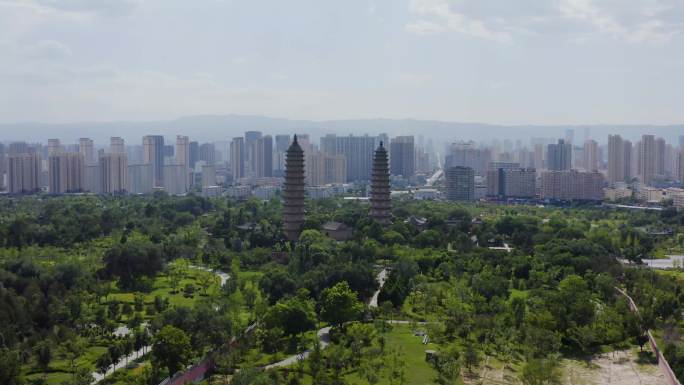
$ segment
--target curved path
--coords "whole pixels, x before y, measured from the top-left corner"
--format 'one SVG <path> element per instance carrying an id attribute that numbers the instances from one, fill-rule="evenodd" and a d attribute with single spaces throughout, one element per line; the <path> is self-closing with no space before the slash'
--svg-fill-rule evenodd
<path id="1" fill-rule="evenodd" d="M 110 366 L 104 375 L 97 371 L 91 373 L 93 380 L 90 385 L 93 385 L 99 382 L 116 371 L 125 367 L 133 361 L 141 357 L 151 349 L 151 346 L 145 346 L 124 358 L 120 359 L 117 363 Z M 219 270 L 213 270 L 206 267 L 194 265 L 190 265 L 189 268 L 197 270 L 212 272 L 220 278 L 221 286 L 224 286 L 230 277 L 229 274 Z M 118 336 L 124 336 L 130 334 L 130 331 L 125 325 L 115 330 L 114 334 Z"/>
<path id="2" fill-rule="evenodd" d="M 274 368 L 290 366 L 309 357 L 311 353 L 312 349 L 308 349 L 303 352 L 295 355 L 290 356 L 280 361 L 264 366 L 266 370 Z M 369 303 L 369 307 L 378 307 L 378 297 L 380 292 L 386 281 L 388 274 L 388 268 L 383 268 L 376 277 L 379 284 L 379 288 L 373 295 Z M 321 349 L 325 349 L 330 343 L 330 336 L 329 334 L 331 327 L 325 327 L 318 330 L 317 335 Z"/>

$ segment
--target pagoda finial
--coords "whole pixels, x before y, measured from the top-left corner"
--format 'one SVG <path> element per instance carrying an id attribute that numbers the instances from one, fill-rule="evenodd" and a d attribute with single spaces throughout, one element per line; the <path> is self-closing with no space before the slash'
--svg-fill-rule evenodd
<path id="1" fill-rule="evenodd" d="M 382 147 L 383 147 L 383 142 L 381 139 L 379 146 Z"/>
<path id="2" fill-rule="evenodd" d="M 293 143 L 298 143 L 297 138 L 297 134 L 294 134 Z"/>

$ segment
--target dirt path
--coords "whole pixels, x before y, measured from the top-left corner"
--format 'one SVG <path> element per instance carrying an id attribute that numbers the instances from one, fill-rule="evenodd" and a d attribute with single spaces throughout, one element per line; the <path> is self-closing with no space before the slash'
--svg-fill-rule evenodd
<path id="1" fill-rule="evenodd" d="M 602 354 L 596 357 L 592 360 L 589 366 L 582 362 L 566 360 L 563 365 L 565 368 L 565 383 L 569 385 L 611 385 L 615 384 L 624 385 L 664 385 L 665 383 L 663 376 L 655 365 L 641 365 L 636 362 L 637 356 L 633 351 L 616 351 L 618 352 Z"/>

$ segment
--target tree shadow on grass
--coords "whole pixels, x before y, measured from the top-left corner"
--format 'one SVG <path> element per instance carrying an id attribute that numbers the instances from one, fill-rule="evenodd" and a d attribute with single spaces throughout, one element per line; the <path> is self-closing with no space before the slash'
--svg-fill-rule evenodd
<path id="1" fill-rule="evenodd" d="M 653 353 L 654 352 L 648 351 L 640 351 L 636 360 L 637 363 L 643 365 L 649 364 L 652 365 L 656 365 L 657 363 L 657 359 Z"/>

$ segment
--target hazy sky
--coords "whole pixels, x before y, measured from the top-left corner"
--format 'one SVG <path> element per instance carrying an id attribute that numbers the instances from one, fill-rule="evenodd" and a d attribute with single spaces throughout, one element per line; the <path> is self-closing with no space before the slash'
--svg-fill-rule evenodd
<path id="1" fill-rule="evenodd" d="M 325 0 L 223 0 L 0 0 L 0 122 L 33 121 L 51 122 L 168 119 L 191 114 L 261 114 L 279 117 L 313 119 L 362 118 L 412 118 L 512 124 L 652 123 L 684 123 L 684 2 L 680 0 Z"/>

